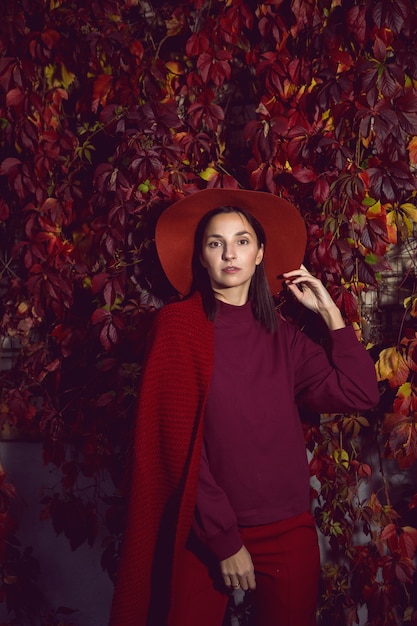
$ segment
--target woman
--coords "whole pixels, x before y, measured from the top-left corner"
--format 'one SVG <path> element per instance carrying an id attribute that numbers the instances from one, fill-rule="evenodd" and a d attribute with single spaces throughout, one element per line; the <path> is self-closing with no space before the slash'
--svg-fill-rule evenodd
<path id="1" fill-rule="evenodd" d="M 373 363 L 319 280 L 301 264 L 306 241 L 304 225 L 294 206 L 270 193 L 217 189 L 201 191 L 178 201 L 163 213 L 156 228 L 157 251 L 166 275 L 180 293 L 192 295 L 160 310 L 153 328 L 142 381 L 135 437 L 135 455 L 128 522 L 111 617 L 111 626 L 221 626 L 231 589 L 251 590 L 256 608 L 256 626 L 313 626 L 319 573 L 319 552 L 314 522 L 309 510 L 309 471 L 297 405 L 324 412 L 372 409 L 379 399 Z M 297 301 L 318 314 L 328 327 L 331 340 L 329 355 L 292 325 L 275 315 L 271 294 L 279 290 L 282 280 Z"/>

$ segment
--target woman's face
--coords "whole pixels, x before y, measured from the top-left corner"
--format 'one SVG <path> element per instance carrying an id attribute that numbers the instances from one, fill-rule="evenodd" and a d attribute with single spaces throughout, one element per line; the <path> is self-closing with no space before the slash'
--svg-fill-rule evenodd
<path id="1" fill-rule="evenodd" d="M 259 246 L 255 232 L 244 216 L 238 213 L 221 213 L 214 216 L 208 224 L 204 233 L 202 244 L 201 263 L 207 270 L 210 279 L 211 285 L 216 297 L 237 304 L 244 304 L 247 300 L 251 280 L 256 268 L 261 262 L 263 258 L 263 246 Z"/>

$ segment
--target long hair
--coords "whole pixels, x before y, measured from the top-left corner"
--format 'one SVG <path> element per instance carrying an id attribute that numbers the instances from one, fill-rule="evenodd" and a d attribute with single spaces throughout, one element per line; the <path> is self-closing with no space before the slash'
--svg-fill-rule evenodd
<path id="1" fill-rule="evenodd" d="M 192 284 L 190 294 L 199 291 L 202 297 L 203 308 L 209 320 L 213 321 L 215 317 L 217 308 L 216 301 L 207 270 L 203 266 L 200 259 L 202 251 L 203 237 L 208 224 L 213 217 L 219 214 L 235 213 L 244 217 L 253 229 L 257 238 L 258 248 L 262 246 L 266 249 L 266 237 L 262 225 L 248 211 L 232 206 L 220 206 L 213 209 L 204 215 L 198 224 L 195 232 L 192 265 Z M 271 296 L 265 272 L 263 259 L 256 267 L 249 289 L 249 295 L 255 319 L 269 332 L 275 332 L 277 328 L 277 321 L 273 298 Z"/>

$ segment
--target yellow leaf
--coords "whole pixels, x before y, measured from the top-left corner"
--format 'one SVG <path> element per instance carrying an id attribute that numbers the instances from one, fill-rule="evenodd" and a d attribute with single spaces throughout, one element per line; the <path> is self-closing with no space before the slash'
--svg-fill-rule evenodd
<path id="1" fill-rule="evenodd" d="M 206 169 L 199 174 L 202 179 L 208 182 L 209 181 L 216 176 L 217 176 L 217 171 L 215 168 L 211 167 L 207 167 Z"/>
<path id="2" fill-rule="evenodd" d="M 387 225 L 397 231 L 402 239 L 406 239 L 411 236 L 413 228 L 412 227 L 412 222 L 409 218 L 406 213 L 396 209 L 393 209 L 388 212 L 387 217 Z"/>
<path id="3" fill-rule="evenodd" d="M 401 395 L 403 398 L 407 398 L 411 395 L 412 391 L 411 383 L 410 382 L 406 382 L 399 387 L 397 394 L 397 396 Z"/>
<path id="4" fill-rule="evenodd" d="M 333 457 L 337 464 L 341 465 L 345 468 L 347 469 L 349 465 L 349 456 L 347 452 L 342 448 L 336 448 L 333 454 Z"/>
<path id="5" fill-rule="evenodd" d="M 48 85 L 48 88 L 51 89 L 53 85 L 53 83 L 55 68 L 53 65 L 46 65 L 44 68 L 45 77 Z"/>
<path id="6" fill-rule="evenodd" d="M 74 82 L 75 78 L 75 74 L 69 71 L 65 66 L 66 65 L 62 65 L 61 67 L 62 83 L 64 88 L 67 89 Z"/>
<path id="7" fill-rule="evenodd" d="M 408 309 L 411 316 L 413 317 L 417 317 L 417 295 L 413 295 L 404 299 L 404 308 Z"/>
<path id="8" fill-rule="evenodd" d="M 410 203 L 405 203 L 401 205 L 400 206 L 400 211 L 404 213 L 409 217 L 412 222 L 417 223 L 417 207 L 414 205 Z"/>
<path id="9" fill-rule="evenodd" d="M 166 63 L 166 67 L 168 71 L 172 74 L 176 75 L 180 75 L 184 74 L 184 71 L 182 67 L 179 63 L 174 61 L 171 61 Z"/>

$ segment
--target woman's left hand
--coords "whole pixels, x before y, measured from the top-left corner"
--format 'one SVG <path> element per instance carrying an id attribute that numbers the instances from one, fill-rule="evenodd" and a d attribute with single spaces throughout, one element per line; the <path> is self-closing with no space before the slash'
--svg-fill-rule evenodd
<path id="1" fill-rule="evenodd" d="M 284 273 L 283 276 L 287 287 L 296 299 L 307 308 L 319 314 L 324 320 L 330 329 L 334 330 L 345 326 L 341 313 L 321 281 L 309 272 L 303 264 L 299 269 Z"/>

